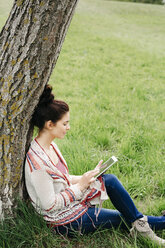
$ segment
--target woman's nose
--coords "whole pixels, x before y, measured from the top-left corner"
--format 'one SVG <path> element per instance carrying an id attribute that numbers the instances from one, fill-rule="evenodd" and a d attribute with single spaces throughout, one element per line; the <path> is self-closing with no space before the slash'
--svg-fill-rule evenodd
<path id="1" fill-rule="evenodd" d="M 70 125 L 67 125 L 67 130 L 70 130 Z"/>

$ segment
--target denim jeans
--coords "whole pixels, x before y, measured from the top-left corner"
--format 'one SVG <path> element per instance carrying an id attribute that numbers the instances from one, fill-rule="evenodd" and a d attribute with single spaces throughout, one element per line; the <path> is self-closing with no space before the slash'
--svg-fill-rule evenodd
<path id="1" fill-rule="evenodd" d="M 85 233 L 94 232 L 98 228 L 104 228 L 108 229 L 113 228 L 124 227 L 124 228 L 131 225 L 131 223 L 140 218 L 144 215 L 138 211 L 135 205 L 130 196 L 116 176 L 111 174 L 104 174 L 103 178 L 108 195 L 110 199 L 114 206 L 117 210 L 106 209 L 102 208 L 100 209 L 93 207 L 89 207 L 88 211 L 82 216 L 78 219 L 64 226 L 55 227 L 56 231 L 62 234 L 66 234 L 70 235 L 74 231 L 81 231 L 81 233 Z M 157 217 L 153 216 L 148 216 L 148 222 L 151 228 L 158 230 L 165 229 L 165 216 L 161 216 Z M 97 217 L 97 211 L 100 211 Z"/>

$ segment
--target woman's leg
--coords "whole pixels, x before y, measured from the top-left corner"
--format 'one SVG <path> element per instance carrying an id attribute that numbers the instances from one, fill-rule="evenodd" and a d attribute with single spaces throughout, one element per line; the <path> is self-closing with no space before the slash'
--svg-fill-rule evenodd
<path id="1" fill-rule="evenodd" d="M 97 216 L 99 209 L 95 208 L 89 208 L 87 212 L 81 217 L 75 221 L 74 221 L 69 224 L 63 226 L 55 227 L 55 229 L 58 233 L 70 235 L 75 231 L 79 231 L 82 233 L 87 233 L 95 231 L 99 227 L 107 229 L 121 227 L 119 226 L 125 227 L 138 219 L 141 219 L 143 216 L 137 209 L 128 193 L 117 178 L 117 177 L 113 175 L 109 175 L 105 174 L 103 178 L 107 192 L 113 204 L 117 209 L 119 211 L 107 209 L 100 209 L 99 215 Z M 159 229 L 165 229 L 165 216 L 156 217 L 148 216 L 148 222 L 152 228 Z M 145 236 L 148 236 L 148 232 L 149 226 L 147 226 L 147 235 L 146 234 L 144 229 L 143 231 Z"/>
<path id="2" fill-rule="evenodd" d="M 133 222 L 137 219 L 142 218 L 143 216 L 143 214 L 138 211 L 130 196 L 126 190 L 116 176 L 112 174 L 106 174 L 102 177 L 109 197 L 115 208 L 120 212 L 121 212 L 127 221 L 132 223 Z"/>
<path id="3" fill-rule="evenodd" d="M 79 232 L 84 234 L 85 233 L 93 232 L 97 229 L 101 227 L 102 228 L 108 229 L 120 227 L 122 226 L 122 227 L 126 228 L 126 226 L 123 220 L 123 217 L 120 212 L 116 210 L 104 209 L 105 208 L 99 209 L 94 207 L 90 207 L 86 213 L 78 219 L 77 220 L 72 222 L 69 224 L 62 226 L 56 227 L 55 229 L 58 233 L 63 234 L 71 235 L 72 233 Z M 97 214 L 99 210 L 99 214 L 97 216 Z"/>
<path id="4" fill-rule="evenodd" d="M 161 230 L 165 229 L 165 216 L 147 216 L 148 220 L 148 222 L 151 228 L 155 230 Z"/>
<path id="5" fill-rule="evenodd" d="M 143 217 L 143 216 L 137 209 L 130 196 L 116 176 L 111 174 L 106 174 L 102 176 L 104 177 L 103 178 L 107 192 L 107 193 L 116 209 L 122 213 L 127 222 L 131 222 L 131 223 L 138 219 Z M 148 218 L 148 222 L 152 229 L 161 230 L 161 229 L 165 229 L 165 216 L 157 216 L 159 217 L 153 216 L 147 216 Z"/>

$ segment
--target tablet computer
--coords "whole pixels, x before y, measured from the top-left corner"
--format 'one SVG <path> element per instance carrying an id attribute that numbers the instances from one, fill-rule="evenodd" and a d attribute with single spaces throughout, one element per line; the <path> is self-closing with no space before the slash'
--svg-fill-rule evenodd
<path id="1" fill-rule="evenodd" d="M 95 176 L 96 178 L 103 174 L 114 164 L 118 161 L 116 157 L 114 156 L 113 156 L 106 161 L 106 162 L 101 165 L 99 173 Z"/>

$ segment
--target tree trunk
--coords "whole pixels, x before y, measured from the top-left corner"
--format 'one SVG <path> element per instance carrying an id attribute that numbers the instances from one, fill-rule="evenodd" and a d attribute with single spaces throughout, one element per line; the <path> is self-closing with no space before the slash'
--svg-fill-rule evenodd
<path id="1" fill-rule="evenodd" d="M 15 0 L 14 4 L 7 21 L 0 35 L 0 140 L 0 218 L 4 218 L 4 215 L 12 213 L 12 206 L 15 206 L 15 197 L 22 194 L 22 187 L 21 183 L 23 163 L 26 149 L 28 146 L 32 136 L 32 130 L 30 127 L 30 121 L 32 114 L 42 92 L 50 77 L 52 71 L 58 58 L 66 32 L 70 23 L 76 5 L 78 0 Z"/>

